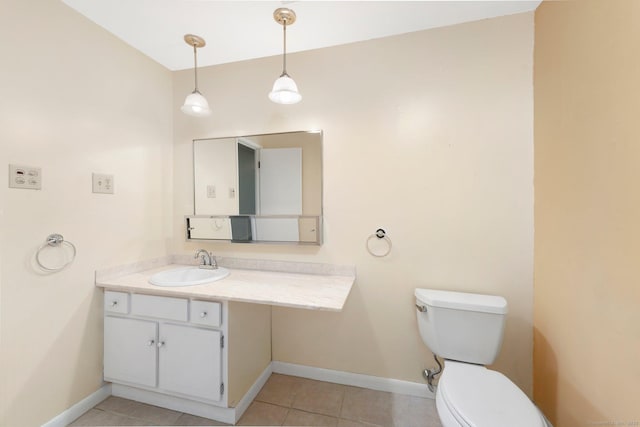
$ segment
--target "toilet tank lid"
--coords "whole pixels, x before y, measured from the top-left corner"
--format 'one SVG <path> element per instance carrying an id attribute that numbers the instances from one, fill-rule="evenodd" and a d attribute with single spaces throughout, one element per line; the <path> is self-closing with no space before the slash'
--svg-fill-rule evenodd
<path id="1" fill-rule="evenodd" d="M 416 288 L 415 292 L 415 296 L 417 300 L 428 306 L 489 313 L 500 314 L 506 314 L 508 310 L 505 298 L 498 296 L 458 292 Z"/>

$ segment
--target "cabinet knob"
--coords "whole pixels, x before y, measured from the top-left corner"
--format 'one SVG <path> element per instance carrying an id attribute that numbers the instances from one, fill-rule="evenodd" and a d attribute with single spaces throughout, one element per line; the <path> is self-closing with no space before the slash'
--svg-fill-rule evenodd
<path id="1" fill-rule="evenodd" d="M 206 317 L 208 313 L 205 311 L 204 311 L 200 313 L 200 317 L 203 318 L 205 318 Z"/>
<path id="2" fill-rule="evenodd" d="M 149 340 L 147 343 L 148 346 L 153 346 L 155 344 L 155 340 L 151 339 L 153 340 Z"/>
<path id="3" fill-rule="evenodd" d="M 157 347 L 159 348 L 165 345 L 165 342 L 163 341 L 161 341 L 157 343 Z"/>
<path id="4" fill-rule="evenodd" d="M 118 305 L 118 301 L 116 300 L 115 300 L 111 302 L 110 306 L 113 307 L 117 306 Z"/>

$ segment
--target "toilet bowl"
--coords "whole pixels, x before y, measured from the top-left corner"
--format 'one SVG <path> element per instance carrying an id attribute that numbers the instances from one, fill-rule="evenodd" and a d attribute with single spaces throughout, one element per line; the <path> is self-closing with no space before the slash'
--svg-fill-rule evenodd
<path id="1" fill-rule="evenodd" d="M 424 289 L 416 289 L 416 310 L 420 334 L 426 345 L 438 356 L 446 360 L 437 386 L 436 397 L 436 407 L 443 427 L 551 427 L 541 412 L 517 386 L 501 373 L 488 369 L 483 365 L 493 363 L 501 346 L 507 307 L 506 301 L 503 297 Z"/>

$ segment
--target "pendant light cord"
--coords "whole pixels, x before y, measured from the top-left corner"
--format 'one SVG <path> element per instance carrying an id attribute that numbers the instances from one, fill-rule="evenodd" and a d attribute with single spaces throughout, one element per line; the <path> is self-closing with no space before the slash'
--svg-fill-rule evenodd
<path id="1" fill-rule="evenodd" d="M 197 63 L 197 46 L 195 42 L 195 40 L 193 44 L 194 56 L 194 66 L 195 82 L 195 86 L 194 93 L 199 93 L 198 88 L 198 82 Z"/>
<path id="2" fill-rule="evenodd" d="M 286 18 L 283 23 L 283 36 L 284 34 L 283 41 L 283 72 L 281 76 L 288 76 L 287 72 L 286 71 L 286 29 L 287 25 Z"/>

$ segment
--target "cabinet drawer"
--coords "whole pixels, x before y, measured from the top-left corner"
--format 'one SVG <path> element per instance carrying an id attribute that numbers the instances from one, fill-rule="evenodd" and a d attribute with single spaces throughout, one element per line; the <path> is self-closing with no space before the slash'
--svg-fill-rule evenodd
<path id="1" fill-rule="evenodd" d="M 135 315 L 181 321 L 187 321 L 188 303 L 186 299 L 145 295 L 133 294 L 131 299 L 131 312 Z"/>
<path id="2" fill-rule="evenodd" d="M 125 314 L 129 313 L 129 294 L 123 292 L 105 291 L 104 298 L 104 308 L 105 312 Z"/>
<path id="3" fill-rule="evenodd" d="M 190 320 L 191 323 L 217 327 L 221 326 L 221 304 L 217 302 L 203 301 L 191 301 Z"/>

